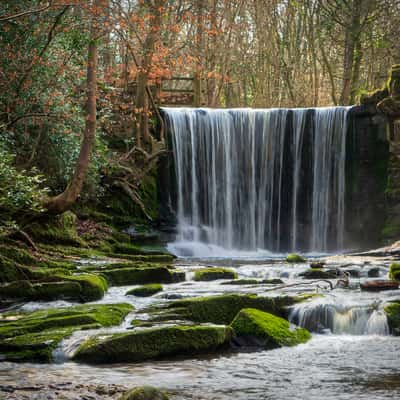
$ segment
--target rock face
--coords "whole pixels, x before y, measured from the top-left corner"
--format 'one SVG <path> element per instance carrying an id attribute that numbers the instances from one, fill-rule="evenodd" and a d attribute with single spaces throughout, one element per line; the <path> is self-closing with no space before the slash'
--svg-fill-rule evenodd
<path id="1" fill-rule="evenodd" d="M 166 394 L 155 388 L 147 386 L 143 387 L 141 387 L 135 388 L 129 391 L 119 398 L 119 400 L 169 400 L 169 398 Z"/>
<path id="2" fill-rule="evenodd" d="M 197 281 L 210 281 L 222 279 L 235 279 L 237 278 L 237 274 L 234 270 L 225 268 L 203 268 L 205 269 L 200 269 L 195 271 L 194 280 Z"/>
<path id="3" fill-rule="evenodd" d="M 378 111 L 387 118 L 389 129 L 389 149 L 390 155 L 387 167 L 387 174 L 383 177 L 388 178 L 383 181 L 386 204 L 386 221 L 382 231 L 383 238 L 387 241 L 397 240 L 400 234 L 400 182 L 399 178 L 400 174 L 400 65 L 393 65 L 391 69 L 388 81 L 385 87 L 361 98 L 361 103 L 374 111 Z"/>
<path id="4" fill-rule="evenodd" d="M 156 328 L 138 331 L 138 332 L 115 334 L 105 338 L 102 336 L 96 336 L 83 343 L 78 349 L 73 358 L 76 360 L 93 363 L 141 362 L 145 360 L 156 359 L 168 356 L 185 355 L 194 355 L 206 352 L 211 352 L 229 345 L 230 340 L 232 336 L 232 331 L 230 327 L 220 326 L 169 326 L 171 327 Z"/>
<path id="5" fill-rule="evenodd" d="M 289 322 L 277 316 L 254 309 L 243 309 L 237 315 L 231 325 L 241 344 L 256 344 L 269 349 L 285 346 L 293 346 L 298 344 L 307 342 L 311 338 L 311 334 L 306 330 L 302 328 L 291 329 Z"/>
<path id="6" fill-rule="evenodd" d="M 3 358 L 7 360 L 18 361 L 37 361 L 46 362 L 51 361 L 53 351 L 57 346 L 61 340 L 71 335 L 74 331 L 79 330 L 107 327 L 120 324 L 128 313 L 134 308 L 128 304 L 115 304 L 109 305 L 105 304 L 103 305 L 82 305 L 73 307 L 44 310 L 26 314 L 16 313 L 5 313 L 0 320 L 0 352 Z"/>

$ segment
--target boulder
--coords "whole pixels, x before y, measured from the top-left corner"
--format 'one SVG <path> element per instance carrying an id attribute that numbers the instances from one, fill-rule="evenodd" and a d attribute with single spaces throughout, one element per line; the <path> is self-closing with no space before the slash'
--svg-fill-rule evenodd
<path id="1" fill-rule="evenodd" d="M 299 254 L 291 253 L 293 254 L 288 254 L 287 258 L 286 256 L 286 261 L 289 263 L 305 263 L 306 261 L 306 259 L 300 255 Z"/>
<path id="2" fill-rule="evenodd" d="M 169 400 L 169 398 L 166 394 L 155 388 L 147 386 L 143 386 L 145 387 L 141 387 L 135 388 L 127 392 L 121 397 L 120 396 L 119 400 Z"/>
<path id="3" fill-rule="evenodd" d="M 155 266 L 153 267 L 138 268 L 134 267 L 105 269 L 97 272 L 104 276 L 111 285 L 118 286 L 154 283 L 171 283 L 185 281 L 185 273 L 182 271 L 173 269 L 166 266 Z"/>
<path id="4" fill-rule="evenodd" d="M 263 297 L 255 295 L 250 295 L 228 294 L 214 296 L 184 299 L 171 302 L 167 306 L 153 309 L 154 312 L 158 312 L 157 316 L 152 316 L 157 320 L 168 320 L 168 315 L 173 315 L 175 319 L 186 320 L 203 323 L 208 322 L 218 324 L 229 325 L 241 309 L 246 308 L 253 308 L 269 312 L 276 315 L 283 316 L 287 314 L 286 307 L 290 306 L 305 299 L 301 297 L 291 297 L 287 296 L 275 297 Z"/>
<path id="5" fill-rule="evenodd" d="M 43 281 L 37 282 L 33 282 L 26 280 L 21 280 L 8 283 L 0 286 L 0 299 L 14 299 L 30 301 L 49 301 L 61 299 L 76 301 L 93 301 L 101 299 L 107 290 L 107 283 L 104 278 L 92 274 L 70 275 L 58 275 L 51 276 L 44 276 Z"/>
<path id="6" fill-rule="evenodd" d="M 307 342 L 311 338 L 311 334 L 306 330 L 302 328 L 292 328 L 287 320 L 259 310 L 247 308 L 240 311 L 231 324 L 239 344 L 248 344 L 260 346 L 270 349 L 286 346 L 292 346 Z"/>
<path id="7" fill-rule="evenodd" d="M 126 294 L 127 296 L 131 295 L 139 297 L 148 297 L 153 295 L 163 290 L 163 288 L 161 284 L 150 284 L 142 286 L 129 290 Z"/>
<path id="8" fill-rule="evenodd" d="M 109 335 L 108 337 L 104 335 L 94 336 L 82 344 L 77 350 L 72 359 L 92 363 L 140 362 L 147 360 L 163 358 L 163 357 L 196 355 L 207 352 L 212 352 L 228 346 L 232 337 L 232 328 L 223 326 L 211 326 L 173 326 L 144 329 L 136 332 L 132 332 Z"/>
<path id="9" fill-rule="evenodd" d="M 204 269 L 199 269 L 195 271 L 194 280 L 197 281 L 210 281 L 222 279 L 235 279 L 237 278 L 237 274 L 234 270 L 225 268 L 202 268 Z"/>
<path id="10" fill-rule="evenodd" d="M 299 276 L 305 279 L 334 279 L 337 277 L 336 272 L 335 270 L 331 270 L 315 268 L 311 268 L 299 274 Z"/>

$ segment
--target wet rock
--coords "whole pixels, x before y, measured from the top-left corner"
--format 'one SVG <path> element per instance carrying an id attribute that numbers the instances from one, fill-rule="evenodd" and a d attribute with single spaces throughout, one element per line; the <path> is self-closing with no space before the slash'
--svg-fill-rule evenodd
<path id="1" fill-rule="evenodd" d="M 307 342 L 311 338 L 311 334 L 306 330 L 302 328 L 292 329 L 288 321 L 282 318 L 254 309 L 243 309 L 238 314 L 233 321 L 231 325 L 235 333 L 235 336 L 241 339 L 241 343 L 258 344 L 265 348 L 271 349 L 284 346 L 293 346 L 298 344 Z"/>
<path id="2" fill-rule="evenodd" d="M 361 289 L 365 291 L 372 291 L 376 292 L 377 291 L 394 290 L 398 289 L 399 285 L 400 284 L 396 281 L 386 280 L 375 280 L 371 281 L 367 281 L 360 284 Z"/>
<path id="3" fill-rule="evenodd" d="M 235 279 L 237 278 L 237 274 L 234 270 L 226 268 L 204 268 L 195 271 L 194 280 L 197 281 L 210 281 L 222 279 Z"/>
<path id="4" fill-rule="evenodd" d="M 299 254 L 291 253 L 293 254 L 289 254 L 286 258 L 286 261 L 289 263 L 305 263 L 306 261 L 306 259 L 300 255 Z"/>
<path id="5" fill-rule="evenodd" d="M 315 268 L 311 269 L 311 268 L 299 274 L 299 276 L 304 278 L 305 279 L 334 279 L 337 277 L 336 270 L 319 269 Z"/>
<path id="6" fill-rule="evenodd" d="M 141 387 L 133 389 L 124 394 L 123 396 L 118 399 L 120 400 L 168 400 L 169 398 L 166 394 L 155 388 L 146 386 L 145 387 Z"/>
<path id="7" fill-rule="evenodd" d="M 128 304 L 116 304 L 106 305 L 82 305 L 73 307 L 43 310 L 25 314 L 23 313 L 5 313 L 0 321 L 0 351 L 4 359 L 15 361 L 39 361 L 46 362 L 51 361 L 53 351 L 63 339 L 69 336 L 76 330 L 91 329 L 116 325 L 120 324 L 128 313 L 134 308 Z"/>
<path id="8" fill-rule="evenodd" d="M 344 269 L 339 271 L 341 275 L 346 275 L 355 278 L 359 278 L 361 275 L 361 270 L 356 268 L 346 268 Z"/>
<path id="9" fill-rule="evenodd" d="M 126 333 L 117 334 L 106 336 L 102 335 L 92 337 L 80 346 L 72 359 L 92 363 L 140 362 L 145 360 L 156 359 L 168 356 L 187 355 L 196 355 L 202 353 L 215 351 L 228 345 L 232 336 L 232 331 L 230 327 L 220 326 L 168 326 L 170 327 L 155 328 Z"/>
<path id="10" fill-rule="evenodd" d="M 146 285 L 138 287 L 128 291 L 125 295 L 129 296 L 131 295 L 139 297 L 148 297 L 153 295 L 163 290 L 163 288 L 161 284 L 148 284 L 150 285 Z"/>
<path id="11" fill-rule="evenodd" d="M 373 267 L 369 269 L 367 275 L 368 273 L 368 277 L 372 278 L 376 278 L 380 276 L 380 268 L 378 267 Z"/>
<path id="12" fill-rule="evenodd" d="M 314 262 L 310 263 L 310 268 L 315 269 L 319 269 L 324 268 L 325 264 L 324 262 Z"/>
<path id="13" fill-rule="evenodd" d="M 49 281 L 37 283 L 26 280 L 16 281 L 0 286 L 0 299 L 14 299 L 30 301 L 49 301 L 62 299 L 76 301 L 92 301 L 101 299 L 107 290 L 107 284 L 104 278 L 93 274 L 71 275 L 58 275 L 52 277 L 44 278 Z"/>
<path id="14" fill-rule="evenodd" d="M 111 285 L 118 286 L 154 283 L 171 283 L 185 281 L 185 273 L 182 271 L 176 270 L 170 267 L 164 266 L 151 266 L 153 267 L 137 268 L 139 267 L 117 268 L 105 269 L 97 272 L 104 276 Z"/>

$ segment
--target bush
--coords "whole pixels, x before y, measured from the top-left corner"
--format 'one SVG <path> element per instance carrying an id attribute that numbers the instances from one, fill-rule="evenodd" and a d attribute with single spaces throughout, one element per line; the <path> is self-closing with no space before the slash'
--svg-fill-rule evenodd
<path id="1" fill-rule="evenodd" d="M 4 149 L 0 147 L 0 236 L 7 233 L 15 228 L 20 221 L 27 215 L 36 214 L 43 212 L 42 199 L 48 194 L 48 189 L 43 187 L 44 179 L 34 168 L 29 174 L 24 170 L 18 170 L 14 165 L 14 156 Z"/>

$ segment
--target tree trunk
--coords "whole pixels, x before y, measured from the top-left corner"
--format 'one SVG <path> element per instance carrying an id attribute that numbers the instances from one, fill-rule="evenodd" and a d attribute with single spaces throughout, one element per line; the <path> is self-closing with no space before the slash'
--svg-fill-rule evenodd
<path id="1" fill-rule="evenodd" d="M 97 49 L 96 38 L 98 34 L 96 21 L 94 16 L 91 23 L 90 40 L 88 50 L 87 75 L 87 92 L 86 115 L 86 123 L 79 155 L 75 168 L 74 174 L 70 182 L 64 192 L 54 197 L 45 200 L 44 206 L 49 211 L 55 213 L 63 213 L 71 207 L 80 195 L 90 163 L 91 154 L 94 146 L 96 127 L 96 105 L 97 83 Z M 93 4 L 97 7 L 100 0 L 96 0 Z"/>
<path id="2" fill-rule="evenodd" d="M 345 36 L 345 46 L 344 51 L 342 89 L 340 100 L 340 105 L 349 105 L 351 101 L 352 83 L 354 65 L 356 52 L 355 51 L 358 46 L 358 43 L 360 39 L 361 17 L 361 4 L 362 0 L 353 0 L 351 12 L 352 10 L 351 20 L 349 25 L 346 29 Z"/>
<path id="3" fill-rule="evenodd" d="M 165 3 L 165 0 L 155 0 L 153 4 L 149 5 L 151 13 L 153 17 L 150 22 L 149 31 L 146 37 L 144 45 L 142 64 L 138 76 L 138 82 L 136 100 L 136 106 L 139 110 L 139 116 L 137 125 L 136 140 L 136 145 L 140 147 L 142 139 L 146 143 L 150 143 L 149 124 L 149 115 L 148 98 L 146 90 L 149 80 L 149 75 L 153 58 L 156 43 L 159 38 L 162 20 L 162 9 Z"/>

